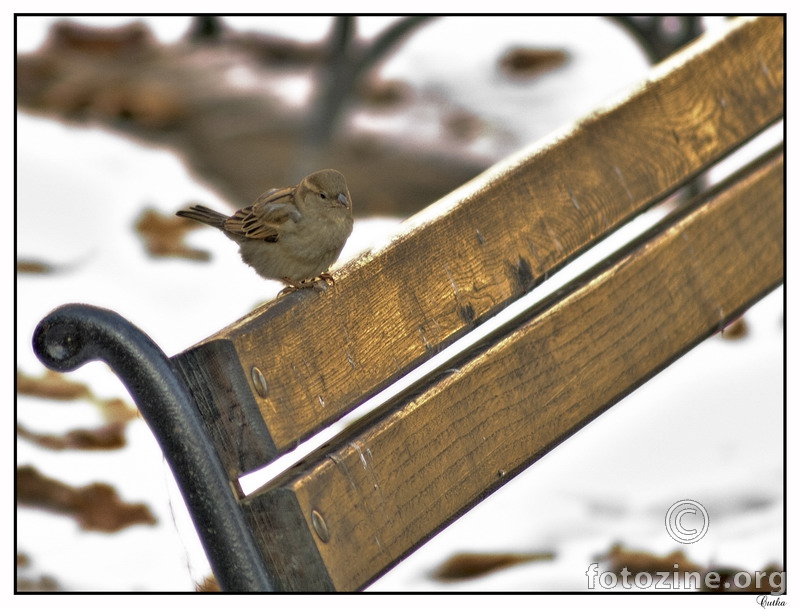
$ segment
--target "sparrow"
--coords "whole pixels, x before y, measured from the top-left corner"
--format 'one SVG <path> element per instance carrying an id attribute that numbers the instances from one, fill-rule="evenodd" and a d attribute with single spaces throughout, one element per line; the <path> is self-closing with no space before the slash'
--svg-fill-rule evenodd
<path id="1" fill-rule="evenodd" d="M 193 205 L 189 209 L 178 211 L 177 215 L 215 227 L 238 244 L 243 261 L 264 278 L 280 280 L 288 286 L 279 295 L 304 288 L 315 287 L 320 279 L 333 285 L 333 279 L 327 270 L 338 258 L 353 228 L 352 202 L 344 176 L 336 170 L 324 169 L 306 176 L 296 186 L 267 190 L 250 205 L 228 216 L 201 205 Z"/>

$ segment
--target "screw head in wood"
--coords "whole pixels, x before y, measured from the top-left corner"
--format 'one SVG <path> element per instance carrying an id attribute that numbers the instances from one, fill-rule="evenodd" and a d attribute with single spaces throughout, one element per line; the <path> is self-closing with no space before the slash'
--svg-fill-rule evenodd
<path id="1" fill-rule="evenodd" d="M 316 510 L 312 510 L 311 515 L 311 521 L 314 529 L 321 541 L 328 542 L 330 538 L 329 530 L 325 521 L 320 513 Z"/>
<path id="2" fill-rule="evenodd" d="M 261 398 L 266 398 L 268 394 L 268 386 L 266 380 L 264 376 L 258 367 L 254 366 L 251 369 L 251 379 L 256 391 Z"/>

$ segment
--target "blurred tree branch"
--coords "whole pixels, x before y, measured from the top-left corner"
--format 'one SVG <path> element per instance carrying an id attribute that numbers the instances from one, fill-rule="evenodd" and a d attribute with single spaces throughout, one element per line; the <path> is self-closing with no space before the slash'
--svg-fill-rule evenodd
<path id="1" fill-rule="evenodd" d="M 325 60 L 318 70 L 317 82 L 318 86 L 317 97 L 305 143 L 309 153 L 299 156 L 306 165 L 297 173 L 307 173 L 312 167 L 308 160 L 314 156 L 312 152 L 328 145 L 340 124 L 345 108 L 357 91 L 359 83 L 374 66 L 383 59 L 407 36 L 421 25 L 434 17 L 429 15 L 405 17 L 390 25 L 369 45 L 360 48 L 356 42 L 356 21 L 353 15 L 335 16 L 329 40 L 329 50 Z"/>

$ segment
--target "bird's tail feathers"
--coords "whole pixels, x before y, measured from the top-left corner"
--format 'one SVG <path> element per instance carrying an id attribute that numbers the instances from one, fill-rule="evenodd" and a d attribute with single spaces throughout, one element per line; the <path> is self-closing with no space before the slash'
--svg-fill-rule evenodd
<path id="1" fill-rule="evenodd" d="M 192 205 L 189 209 L 176 212 L 177 216 L 188 218 L 214 227 L 222 229 L 228 216 L 216 211 L 202 205 Z"/>

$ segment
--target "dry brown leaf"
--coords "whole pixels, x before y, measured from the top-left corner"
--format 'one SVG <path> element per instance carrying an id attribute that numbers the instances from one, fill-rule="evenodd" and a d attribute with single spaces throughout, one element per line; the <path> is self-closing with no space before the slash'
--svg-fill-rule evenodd
<path id="1" fill-rule="evenodd" d="M 458 553 L 447 560 L 433 573 L 433 577 L 438 580 L 451 581 L 478 577 L 494 571 L 526 562 L 552 560 L 555 555 L 550 552 L 543 553 L 520 554 L 512 553 Z"/>
<path id="2" fill-rule="evenodd" d="M 196 260 L 207 260 L 211 257 L 207 251 L 190 248 L 183 241 L 185 234 L 200 227 L 198 223 L 184 218 L 171 215 L 165 215 L 149 207 L 143 211 L 136 222 L 135 229 L 144 241 L 148 254 L 154 257 L 181 257 Z"/>
<path id="3" fill-rule="evenodd" d="M 621 574 L 625 567 L 630 573 L 630 578 L 639 573 L 648 573 L 655 576 L 658 572 L 682 573 L 689 572 L 702 572 L 703 568 L 687 559 L 682 551 L 676 551 L 666 556 L 657 556 L 651 553 L 626 549 L 620 544 L 615 544 L 608 553 L 599 559 L 610 562 L 609 570 Z"/>
<path id="4" fill-rule="evenodd" d="M 500 66 L 503 71 L 516 78 L 530 78 L 563 65 L 569 57 L 568 53 L 562 50 L 527 48 L 517 47 L 509 50 L 500 58 Z"/>
<path id="5" fill-rule="evenodd" d="M 124 432 L 125 428 L 124 423 L 114 422 L 95 429 L 82 429 L 72 430 L 62 435 L 34 433 L 17 422 L 16 430 L 17 434 L 43 448 L 54 450 L 76 449 L 85 450 L 112 450 L 124 447 L 126 443 Z"/>
<path id="6" fill-rule="evenodd" d="M 44 260 L 19 258 L 16 262 L 16 274 L 36 274 L 40 275 L 60 273 L 74 270 L 90 257 L 86 256 L 82 259 L 63 262 L 56 264 Z"/>
<path id="7" fill-rule="evenodd" d="M 748 326 L 744 318 L 740 317 L 733 321 L 724 328 L 721 333 L 722 338 L 730 340 L 734 340 L 743 338 L 747 336 L 749 332 Z"/>
<path id="8" fill-rule="evenodd" d="M 57 580 L 50 576 L 44 575 L 35 579 L 17 576 L 16 581 L 16 591 L 21 592 L 53 592 L 61 590 L 61 587 Z"/>
<path id="9" fill-rule="evenodd" d="M 19 571 L 27 571 L 32 565 L 32 561 L 29 556 L 21 552 L 17 552 L 16 557 L 16 567 L 17 571 L 16 582 L 16 592 L 46 592 L 57 591 L 61 589 L 60 585 L 53 577 L 46 575 L 40 575 L 34 578 L 29 575 L 21 575 Z"/>
<path id="10" fill-rule="evenodd" d="M 44 46 L 47 50 L 57 55 L 68 53 L 77 53 L 107 58 L 118 56 L 122 57 L 144 53 L 149 53 L 155 44 L 155 40 L 147 26 L 141 22 L 135 22 L 117 27 L 97 28 L 66 20 L 55 23 L 50 30 Z"/>
<path id="11" fill-rule="evenodd" d="M 474 140 L 484 132 L 486 127 L 484 121 L 477 115 L 464 109 L 456 109 L 443 117 L 443 125 L 448 135 L 457 140 L 466 142 Z"/>
<path id="12" fill-rule="evenodd" d="M 648 552 L 634 551 L 625 548 L 619 544 L 615 544 L 607 554 L 598 558 L 609 562 L 609 570 L 621 575 L 626 568 L 628 578 L 635 578 L 637 574 L 644 572 L 656 578 L 665 573 L 677 573 L 681 578 L 680 582 L 696 573 L 700 575 L 700 590 L 718 592 L 780 592 L 784 579 L 775 580 L 777 585 L 772 586 L 768 578 L 773 574 L 783 574 L 782 569 L 773 563 L 755 574 L 751 573 L 747 582 L 742 574 L 747 570 L 732 568 L 704 567 L 688 560 L 681 550 L 665 556 L 658 556 Z M 709 579 L 712 574 L 717 577 Z"/>
<path id="13" fill-rule="evenodd" d="M 106 400 L 94 399 L 96 405 L 100 408 L 102 416 L 106 422 L 110 424 L 117 423 L 124 423 L 134 419 L 138 418 L 139 414 L 138 410 L 122 399 L 116 398 L 111 398 Z"/>
<path id="14" fill-rule="evenodd" d="M 59 400 L 73 400 L 83 398 L 91 398 L 91 393 L 88 387 L 84 384 L 69 380 L 66 376 L 60 373 L 46 370 L 42 377 L 29 376 L 18 370 L 16 375 L 17 393 Z"/>
<path id="15" fill-rule="evenodd" d="M 407 83 L 397 80 L 374 80 L 372 79 L 365 82 L 359 89 L 358 93 L 360 98 L 374 109 L 391 108 L 409 100 L 411 96 L 411 88 Z"/>
<path id="16" fill-rule="evenodd" d="M 94 28 L 71 22 L 64 21 L 54 24 L 42 49 L 42 55 L 30 64 L 23 63 L 24 98 L 27 94 L 34 94 L 42 105 L 91 118 L 115 121 L 133 121 L 146 128 L 169 128 L 180 122 L 186 111 L 185 104 L 175 88 L 146 77 L 133 79 L 136 83 L 131 85 L 131 72 L 137 72 L 133 67 L 149 61 L 158 62 L 159 48 L 149 29 L 142 23 L 135 23 L 117 28 Z M 42 87 L 40 81 L 53 77 L 62 69 L 64 60 L 79 66 L 96 62 L 102 72 L 101 83 L 88 77 L 81 68 L 73 71 L 73 78 L 59 79 L 49 87 Z M 119 64 L 119 70 L 108 69 L 109 62 Z"/>
<path id="17" fill-rule="evenodd" d="M 82 529 L 109 532 L 115 532 L 135 524 L 156 524 L 156 518 L 145 504 L 129 504 L 122 501 L 115 490 L 107 484 L 95 483 L 80 488 L 76 488 L 44 476 L 35 468 L 31 466 L 17 467 L 16 481 L 17 503 L 21 505 L 39 508 L 74 517 Z"/>
<path id="18" fill-rule="evenodd" d="M 120 398 L 101 399 L 94 395 L 87 385 L 69 380 L 66 375 L 48 370 L 40 377 L 29 376 L 17 369 L 16 377 L 17 385 L 17 393 L 44 398 L 67 401 L 81 399 L 88 400 L 98 407 L 106 423 L 120 423 L 129 421 L 138 417 L 138 410 Z"/>
<path id="19" fill-rule="evenodd" d="M 53 265 L 46 262 L 35 260 L 18 259 L 16 262 L 16 272 L 22 274 L 48 274 L 53 273 L 57 268 Z"/>

